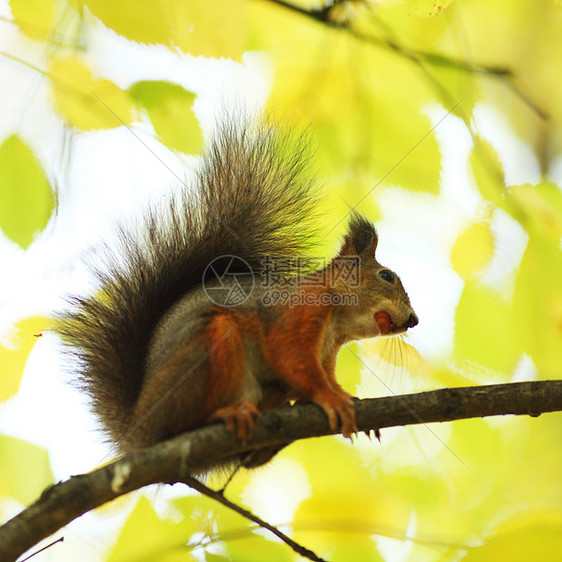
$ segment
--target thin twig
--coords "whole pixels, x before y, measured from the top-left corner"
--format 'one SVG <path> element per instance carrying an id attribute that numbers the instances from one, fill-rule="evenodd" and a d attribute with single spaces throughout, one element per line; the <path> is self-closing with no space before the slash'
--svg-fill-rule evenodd
<path id="1" fill-rule="evenodd" d="M 289 546 L 297 553 L 304 557 L 317 562 L 326 562 L 314 553 L 314 552 L 299 544 L 286 535 L 277 528 L 266 522 L 248 510 L 243 508 L 227 499 L 221 491 L 216 491 L 211 489 L 195 478 L 191 477 L 184 477 L 183 482 L 188 486 L 202 494 L 213 499 L 239 514 L 245 518 L 257 524 L 272 533 Z"/>

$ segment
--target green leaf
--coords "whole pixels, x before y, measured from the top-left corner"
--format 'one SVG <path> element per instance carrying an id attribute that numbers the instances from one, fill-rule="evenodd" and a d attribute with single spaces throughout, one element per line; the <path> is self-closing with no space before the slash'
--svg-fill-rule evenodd
<path id="1" fill-rule="evenodd" d="M 39 162 L 29 147 L 19 136 L 14 134 L 5 140 L 0 146 L 0 226 L 5 234 L 13 241 L 25 249 L 31 244 L 36 234 L 45 228 L 54 209 L 54 196 L 46 176 Z"/>
<path id="2" fill-rule="evenodd" d="M 179 85 L 163 81 L 143 81 L 135 83 L 128 91 L 138 104 L 145 108 L 157 134 L 163 143 L 170 148 L 186 153 L 199 153 L 202 145 L 202 135 L 200 127 L 192 108 L 196 95 L 187 91 Z"/>
<path id="3" fill-rule="evenodd" d="M 41 447 L 10 436 L 0 435 L 0 497 L 11 497 L 26 505 L 36 500 L 45 488 L 53 483 L 53 475 L 51 471 L 48 452 Z"/>
<path id="4" fill-rule="evenodd" d="M 482 94 L 482 87 L 480 77 L 461 68 L 451 65 L 428 64 L 428 74 L 438 83 L 440 88 L 443 93 L 441 102 L 447 110 L 450 110 L 452 115 L 455 115 L 461 118 L 467 126 L 470 126 L 470 119 L 474 106 Z"/>
<path id="5" fill-rule="evenodd" d="M 511 374 L 519 359 L 522 351 L 518 345 L 510 303 L 502 299 L 500 295 L 484 287 L 471 283 L 466 283 L 456 310 L 454 339 L 455 345 L 455 355 L 459 360 L 477 363 L 487 368 L 507 374 Z"/>

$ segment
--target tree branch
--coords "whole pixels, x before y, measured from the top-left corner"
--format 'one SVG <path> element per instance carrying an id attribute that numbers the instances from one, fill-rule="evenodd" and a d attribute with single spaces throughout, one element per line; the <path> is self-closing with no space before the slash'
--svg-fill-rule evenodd
<path id="1" fill-rule="evenodd" d="M 321 409 L 316 404 L 298 404 L 294 406 L 267 411 L 261 414 L 256 422 L 253 437 L 243 445 L 221 425 L 208 426 L 180 436 L 129 456 L 84 475 L 74 476 L 68 480 L 48 488 L 35 503 L 0 527 L 0 562 L 12 561 L 43 538 L 47 537 L 80 515 L 119 496 L 153 483 L 173 483 L 185 481 L 186 476 L 203 472 L 240 454 L 257 448 L 283 444 L 299 439 L 333 434 Z M 366 432 L 386 427 L 429 423 L 506 414 L 538 416 L 542 413 L 562 410 L 562 381 L 538 381 L 531 382 L 445 389 L 414 394 L 356 401 L 358 430 Z"/>
<path id="2" fill-rule="evenodd" d="M 320 9 L 305 9 L 284 0 L 267 0 L 268 2 L 282 7 L 331 28 L 345 31 L 355 38 L 375 46 L 389 49 L 400 55 L 413 60 L 422 60 L 435 65 L 462 70 L 471 73 L 485 74 L 502 77 L 512 75 L 511 69 L 505 67 L 474 63 L 454 58 L 442 53 L 434 53 L 407 48 L 395 40 L 382 38 L 367 34 L 353 28 L 352 21 L 339 21 L 332 18 L 331 13 L 336 3 Z"/>

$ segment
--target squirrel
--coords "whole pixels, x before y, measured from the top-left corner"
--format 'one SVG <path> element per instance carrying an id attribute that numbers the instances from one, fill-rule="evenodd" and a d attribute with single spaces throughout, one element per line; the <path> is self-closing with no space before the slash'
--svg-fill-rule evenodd
<path id="1" fill-rule="evenodd" d="M 141 230 L 120 227 L 120 250 L 106 248 L 107 260 L 94 271 L 100 286 L 94 295 L 69 297 L 70 308 L 59 315 L 55 329 L 78 362 L 77 384 L 85 391 L 109 441 L 122 453 L 133 452 L 220 419 L 242 442 L 250 435 L 258 412 L 298 401 L 311 401 L 323 408 L 331 428 L 348 437 L 357 429 L 352 396 L 342 389 L 335 377 L 336 356 L 342 345 L 352 340 L 401 333 L 419 323 L 398 275 L 378 263 L 375 257 L 378 237 L 373 223 L 353 212 L 340 252 L 325 266 L 310 272 L 310 260 L 301 257 L 310 249 L 317 198 L 310 176 L 306 136 L 296 136 L 262 124 L 254 126 L 229 123 L 221 125 L 203 156 L 192 185 L 162 207 L 146 212 Z M 280 291 L 271 290 L 278 284 L 254 282 L 269 258 L 277 270 Z M 260 466 L 277 452 L 277 447 L 244 459 L 244 467 Z M 216 296 L 240 296 L 237 306 Z"/>

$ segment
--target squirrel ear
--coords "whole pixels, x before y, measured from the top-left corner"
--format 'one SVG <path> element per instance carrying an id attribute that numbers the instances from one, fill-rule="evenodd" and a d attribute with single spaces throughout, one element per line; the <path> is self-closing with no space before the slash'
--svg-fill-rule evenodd
<path id="1" fill-rule="evenodd" d="M 347 234 L 344 243 L 339 255 L 362 255 L 367 249 L 370 255 L 374 256 L 378 241 L 378 236 L 374 225 L 369 221 L 360 215 L 354 213 L 350 221 Z"/>

